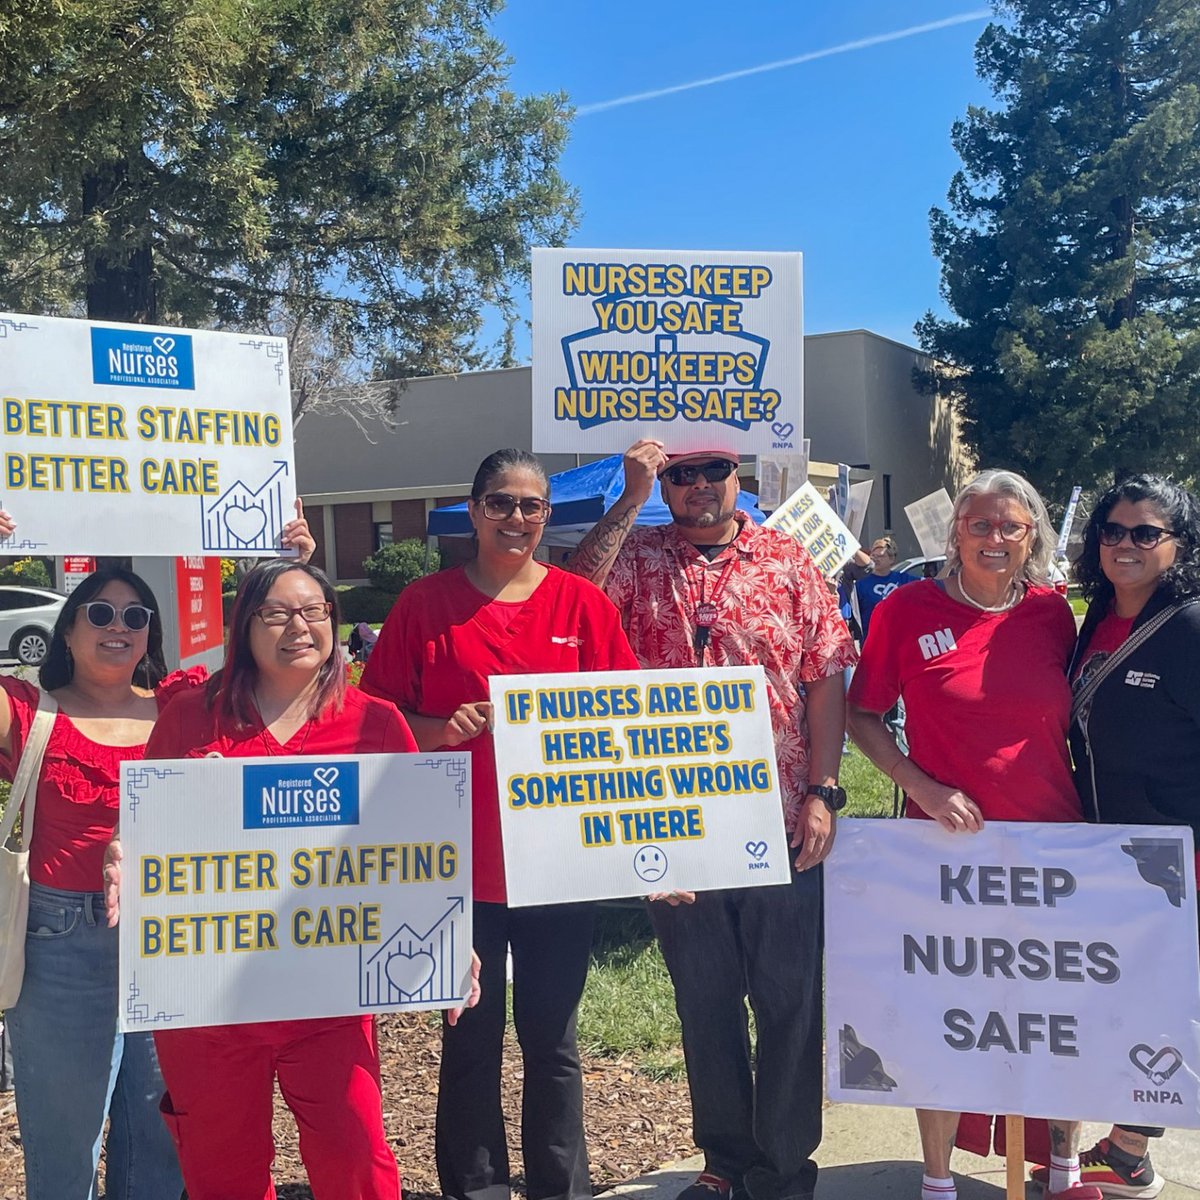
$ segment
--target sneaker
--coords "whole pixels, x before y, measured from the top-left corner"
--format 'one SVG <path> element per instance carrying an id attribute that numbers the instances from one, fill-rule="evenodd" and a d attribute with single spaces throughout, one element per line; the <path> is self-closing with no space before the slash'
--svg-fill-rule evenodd
<path id="1" fill-rule="evenodd" d="M 690 1184 L 677 1195 L 676 1200 L 731 1200 L 733 1185 L 730 1180 L 709 1172 L 703 1172 Z"/>
<path id="2" fill-rule="evenodd" d="M 1096 1188 L 1101 1196 L 1129 1198 L 1133 1200 L 1148 1200 L 1159 1195 L 1164 1185 L 1164 1180 L 1156 1175 L 1148 1155 L 1133 1164 L 1126 1162 L 1131 1156 L 1111 1152 L 1109 1139 L 1103 1138 L 1094 1147 L 1080 1154 L 1081 1180 L 1083 1184 Z M 1040 1166 L 1032 1170 L 1032 1180 L 1045 1188 L 1048 1181 L 1048 1167 Z M 1064 1193 L 1047 1193 L 1045 1197 L 1056 1199 Z"/>

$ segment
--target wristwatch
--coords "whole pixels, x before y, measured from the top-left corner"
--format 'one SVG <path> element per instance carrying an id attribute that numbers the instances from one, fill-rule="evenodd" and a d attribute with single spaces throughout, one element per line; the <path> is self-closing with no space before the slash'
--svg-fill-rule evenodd
<path id="1" fill-rule="evenodd" d="M 847 804 L 847 795 L 844 789 L 839 786 L 809 785 L 806 795 L 816 795 L 823 801 L 830 812 L 835 814 L 841 811 Z"/>

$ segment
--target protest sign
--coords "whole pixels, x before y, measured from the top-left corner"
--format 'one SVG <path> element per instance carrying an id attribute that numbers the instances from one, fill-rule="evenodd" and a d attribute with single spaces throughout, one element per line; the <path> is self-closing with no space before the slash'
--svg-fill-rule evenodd
<path id="1" fill-rule="evenodd" d="M 780 503 L 807 479 L 810 441 L 804 438 L 800 454 L 779 456 L 759 456 L 757 460 L 759 489 L 758 506 L 763 512 L 769 512 L 779 507 Z"/>
<path id="2" fill-rule="evenodd" d="M 282 338 L 0 314 L 0 503 L 16 517 L 19 533 L 0 541 L 0 554 L 177 555 L 278 555 L 282 526 L 292 518 L 295 495 L 290 391 L 286 342 Z"/>
<path id="3" fill-rule="evenodd" d="M 800 541 L 809 552 L 822 576 L 830 579 L 859 548 L 859 543 L 829 505 L 821 497 L 811 482 L 805 482 L 786 502 L 769 516 L 764 524 Z"/>
<path id="4" fill-rule="evenodd" d="M 946 490 L 942 488 L 906 506 L 904 510 L 918 540 L 924 558 L 935 558 L 945 555 L 948 531 L 953 515 L 953 504 Z"/>
<path id="5" fill-rule="evenodd" d="M 873 479 L 864 480 L 849 485 L 847 512 L 845 518 L 845 522 L 853 537 L 861 543 L 862 530 L 873 488 Z"/>
<path id="6" fill-rule="evenodd" d="M 796 453 L 803 435 L 803 358 L 801 256 L 797 253 L 543 249 L 532 251 L 533 351 L 533 450 L 542 452 L 603 453 L 622 451 L 639 438 L 660 438 L 671 452 L 714 448 L 746 453 Z"/>
<path id="7" fill-rule="evenodd" d="M 453 1007 L 469 989 L 472 908 L 469 756 L 437 754 L 167 760 L 121 764 L 121 833 L 124 851 L 120 927 L 120 1020 L 124 1031 Z"/>
<path id="8" fill-rule="evenodd" d="M 1074 485 L 1064 515 L 1055 552 L 1056 556 L 1065 555 L 1082 489 L 1080 485 Z"/>
<path id="9" fill-rule="evenodd" d="M 989 822 L 979 834 L 950 834 L 932 821 L 843 820 L 825 872 L 829 1099 L 864 1103 L 1200 1128 L 1200 978 L 1192 833 L 1188 826 L 1121 826 Z"/>
<path id="10" fill-rule="evenodd" d="M 516 906 L 789 882 L 790 872 L 764 672 L 761 667 L 506 676 L 491 678 L 501 816 L 509 905 Z"/>

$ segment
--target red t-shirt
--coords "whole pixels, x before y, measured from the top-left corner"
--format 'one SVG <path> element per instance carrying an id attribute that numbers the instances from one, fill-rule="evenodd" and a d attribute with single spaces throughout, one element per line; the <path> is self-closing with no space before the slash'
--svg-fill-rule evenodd
<path id="1" fill-rule="evenodd" d="M 304 725 L 286 744 L 279 743 L 256 716 L 252 725 L 237 729 L 210 705 L 205 691 L 197 691 L 178 697 L 163 710 L 146 747 L 146 759 L 198 758 L 212 756 L 247 758 L 282 756 L 390 753 L 415 753 L 418 749 L 409 728 L 393 705 L 370 697 L 353 688 L 347 688 L 341 713 L 328 709 L 314 721 Z"/>
<path id="2" fill-rule="evenodd" d="M 33 834 L 29 847 L 29 877 L 34 882 L 65 891 L 99 891 L 102 887 L 103 856 L 118 819 L 120 763 L 144 758 L 145 745 L 116 746 L 94 742 L 82 734 L 65 713 L 58 712 L 44 755 L 37 791 Z M 0 691 L 6 694 L 12 717 L 13 755 L 0 754 L 0 777 L 13 780 L 37 709 L 39 693 L 33 685 L 11 677 L 0 677 Z M 203 667 L 171 673 L 154 689 L 160 713 L 174 695 L 194 690 L 208 678 Z"/>
<path id="3" fill-rule="evenodd" d="M 1112 609 L 1096 626 L 1076 668 L 1071 682 L 1074 686 L 1083 678 L 1101 666 L 1105 660 L 1123 644 L 1131 632 L 1136 616 L 1125 618 L 1118 617 Z"/>
<path id="4" fill-rule="evenodd" d="M 626 639 L 615 607 L 597 587 L 579 577 L 551 566 L 531 597 L 515 613 L 512 603 L 498 603 L 474 588 L 461 567 L 430 575 L 404 588 L 384 625 L 360 682 L 364 690 L 394 702 L 398 707 L 431 717 L 448 718 L 463 704 L 489 699 L 489 676 L 636 669 L 639 665 Z M 486 731 L 455 749 L 470 751 L 472 762 L 474 898 L 489 902 L 505 902 L 506 894 L 493 737 Z"/>
<path id="5" fill-rule="evenodd" d="M 1066 674 L 1075 636 L 1074 620 L 1066 600 L 1047 587 L 1030 587 L 1021 603 L 1002 613 L 984 613 L 951 599 L 935 580 L 924 580 L 897 590 L 877 605 L 849 693 L 850 702 L 875 713 L 887 712 L 899 697 L 904 699 L 910 757 L 924 772 L 942 784 L 961 789 L 979 805 L 985 820 L 1079 821 L 1083 818 L 1071 775 L 1067 743 L 1071 696 Z M 927 815 L 912 801 L 906 811 L 915 818 Z"/>

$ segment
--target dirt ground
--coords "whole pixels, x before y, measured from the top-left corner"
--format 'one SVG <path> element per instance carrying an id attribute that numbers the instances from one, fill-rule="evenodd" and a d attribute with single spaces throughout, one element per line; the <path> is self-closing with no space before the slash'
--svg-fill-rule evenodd
<path id="1" fill-rule="evenodd" d="M 586 1123 L 594 1191 L 601 1191 L 692 1152 L 690 1108 L 685 1081 L 653 1081 L 617 1059 L 584 1059 Z M 426 1015 L 399 1015 L 380 1018 L 379 1034 L 384 1090 L 384 1122 L 404 1179 L 405 1193 L 414 1200 L 439 1196 L 434 1165 L 433 1139 L 440 1032 Z M 275 1126 L 277 1149 L 274 1177 L 283 1200 L 309 1200 L 311 1195 L 297 1150 L 296 1130 L 289 1114 L 277 1097 Z M 0 1200 L 25 1200 L 24 1175 L 12 1093 L 0 1094 Z M 518 1048 L 509 1035 L 502 1092 L 514 1173 L 520 1171 L 520 1097 L 522 1074 Z M 518 1172 L 513 1181 L 519 1191 L 524 1179 Z"/>

